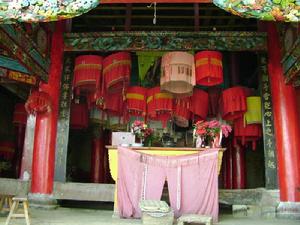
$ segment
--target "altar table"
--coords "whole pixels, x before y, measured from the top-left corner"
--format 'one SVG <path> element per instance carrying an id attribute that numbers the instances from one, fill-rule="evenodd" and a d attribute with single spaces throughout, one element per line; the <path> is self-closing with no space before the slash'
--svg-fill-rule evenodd
<path id="1" fill-rule="evenodd" d="M 162 156 L 179 156 L 185 155 L 194 154 L 200 151 L 204 151 L 208 149 L 206 148 L 186 148 L 166 147 L 130 147 L 130 149 L 143 153 Z M 109 158 L 109 162 L 110 172 L 112 177 L 116 183 L 115 188 L 114 209 L 114 214 L 118 213 L 117 208 L 117 183 L 118 173 L 117 175 L 118 167 L 118 152 L 117 150 L 118 146 L 105 146 L 108 150 Z M 221 166 L 222 162 L 223 153 L 225 150 L 225 148 L 219 148 L 218 155 L 218 173 L 220 173 Z"/>

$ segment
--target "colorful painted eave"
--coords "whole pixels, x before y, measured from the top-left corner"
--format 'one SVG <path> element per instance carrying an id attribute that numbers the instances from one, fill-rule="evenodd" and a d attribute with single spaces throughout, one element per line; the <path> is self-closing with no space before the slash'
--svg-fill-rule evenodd
<path id="1" fill-rule="evenodd" d="M 97 32 L 90 33 L 66 33 L 64 37 L 65 45 L 65 51 L 73 52 L 80 51 L 161 51 L 184 50 L 203 50 L 208 49 L 224 51 L 228 50 L 235 51 L 257 51 L 266 52 L 267 46 L 266 33 L 260 32 Z"/>
<path id="2" fill-rule="evenodd" d="M 50 59 L 47 57 L 42 55 L 38 49 L 36 45 L 26 33 L 17 25 L 0 25 L 0 46 L 6 50 L 10 55 L 12 57 L 18 60 L 29 72 L 31 74 L 41 78 L 42 80 L 47 81 L 48 79 L 48 72 L 50 63 Z"/>
<path id="3" fill-rule="evenodd" d="M 99 2 L 102 4 L 112 4 L 129 3 L 163 3 L 212 3 L 212 0 L 100 0 Z"/>
<path id="4" fill-rule="evenodd" d="M 298 37 L 290 51 L 287 52 L 282 61 L 283 65 L 284 72 L 285 78 L 286 83 L 291 84 L 296 87 L 299 87 L 300 85 L 300 37 Z"/>

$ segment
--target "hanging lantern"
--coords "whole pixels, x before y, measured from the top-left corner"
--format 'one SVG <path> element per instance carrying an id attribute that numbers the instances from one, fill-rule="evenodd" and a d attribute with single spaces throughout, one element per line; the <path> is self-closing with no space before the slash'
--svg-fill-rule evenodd
<path id="1" fill-rule="evenodd" d="M 248 94 L 248 90 L 242 87 L 233 87 L 223 91 L 222 96 L 222 118 L 225 120 L 234 120 L 243 117 L 244 114 L 247 110 L 247 105 L 246 98 Z"/>
<path id="2" fill-rule="evenodd" d="M 256 148 L 256 141 L 258 141 L 261 137 L 262 135 L 262 131 L 261 124 L 254 124 L 246 125 L 244 122 L 243 118 L 241 118 L 234 121 L 234 138 L 236 143 L 239 140 L 243 146 L 247 143 L 245 142 L 252 142 L 252 149 L 255 150 Z"/>
<path id="3" fill-rule="evenodd" d="M 169 93 L 161 92 L 161 91 L 160 87 L 156 87 L 149 89 L 147 92 L 147 116 L 149 120 L 160 120 L 164 126 L 162 127 L 166 127 L 167 121 L 171 119 L 173 110 L 173 96 Z"/>
<path id="4" fill-rule="evenodd" d="M 207 116 L 208 112 L 208 93 L 200 89 L 194 88 L 193 93 L 193 94 L 191 97 L 191 103 L 190 110 L 192 113 L 195 120 L 205 120 Z"/>
<path id="5" fill-rule="evenodd" d="M 104 108 L 108 116 L 108 128 L 112 130 L 122 130 L 126 128 L 126 125 L 124 115 L 123 116 L 124 110 L 124 99 L 122 93 L 117 93 L 119 92 L 115 93 L 112 93 L 105 96 L 105 101 Z"/>
<path id="6" fill-rule="evenodd" d="M 0 156 L 6 159 L 7 160 L 12 160 L 14 158 L 15 150 L 15 146 L 14 142 L 10 141 L 0 141 Z"/>
<path id="7" fill-rule="evenodd" d="M 87 105 L 82 103 L 78 104 L 72 103 L 71 106 L 70 121 L 70 125 L 71 129 L 86 129 L 88 126 L 88 112 Z"/>
<path id="8" fill-rule="evenodd" d="M 27 113 L 25 109 L 25 104 L 23 103 L 17 103 L 15 106 L 13 116 L 13 124 L 18 125 L 26 126 L 27 120 Z"/>
<path id="9" fill-rule="evenodd" d="M 184 52 L 170 52 L 163 55 L 161 65 L 161 77 L 160 82 L 161 86 L 161 90 L 169 92 L 181 97 L 184 96 L 188 96 L 192 94 L 193 88 L 195 84 L 195 72 L 194 55 Z"/>
<path id="10" fill-rule="evenodd" d="M 261 124 L 262 122 L 262 112 L 261 97 L 257 96 L 250 96 L 252 97 L 247 97 L 247 111 L 244 116 L 245 122 L 247 124 Z"/>
<path id="11" fill-rule="evenodd" d="M 146 114 L 146 105 L 147 89 L 142 87 L 136 86 L 132 86 L 134 87 L 130 87 L 127 89 L 126 100 L 127 112 L 129 116 L 144 117 Z"/>
<path id="12" fill-rule="evenodd" d="M 175 100 L 175 104 L 174 109 L 175 107 L 174 114 L 174 121 L 177 126 L 182 127 L 188 127 L 189 125 L 189 119 L 191 118 L 190 105 L 190 98 L 188 97 L 184 98 L 177 99 Z"/>
<path id="13" fill-rule="evenodd" d="M 105 111 L 100 109 L 96 107 L 92 107 L 90 111 L 90 121 L 92 124 L 96 124 L 104 126 L 106 125 L 108 119 L 107 115 Z"/>
<path id="14" fill-rule="evenodd" d="M 103 61 L 103 73 L 105 85 L 105 87 L 108 92 L 117 91 L 122 91 L 124 87 L 128 85 L 130 77 L 131 71 L 131 58 L 130 53 L 124 52 L 120 52 L 107 56 Z"/>
<path id="15" fill-rule="evenodd" d="M 80 95 L 81 93 L 86 94 L 91 93 L 96 91 L 96 88 L 100 87 L 102 68 L 102 63 L 103 59 L 101 56 L 93 55 L 82 55 L 77 57 L 75 61 L 74 76 L 73 83 L 73 87 L 75 90 L 77 95 Z"/>
<path id="16" fill-rule="evenodd" d="M 213 51 L 200 51 L 202 52 L 198 52 L 195 56 L 196 72 L 196 83 L 199 85 L 208 86 L 212 86 L 220 84 L 224 83 L 223 82 L 223 71 L 222 60 L 222 56 L 221 52 Z"/>

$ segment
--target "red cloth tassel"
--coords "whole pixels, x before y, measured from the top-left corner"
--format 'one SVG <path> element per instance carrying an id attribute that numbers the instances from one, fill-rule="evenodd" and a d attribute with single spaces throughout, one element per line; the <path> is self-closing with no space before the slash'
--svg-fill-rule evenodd
<path id="1" fill-rule="evenodd" d="M 249 95 L 248 90 L 242 87 L 233 87 L 223 91 L 222 96 L 222 118 L 225 120 L 234 120 L 242 117 L 247 110 L 247 106 L 246 97 Z"/>
<path id="2" fill-rule="evenodd" d="M 199 120 L 205 120 L 207 116 L 208 112 L 208 103 L 209 101 L 207 92 L 204 91 L 200 89 L 195 88 L 194 87 L 193 94 L 191 97 L 191 102 L 190 111 L 192 112 L 194 119 Z"/>
<path id="3" fill-rule="evenodd" d="M 244 123 L 243 118 L 234 121 L 234 132 L 235 146 L 237 142 L 237 140 L 240 140 L 242 145 L 244 146 L 247 142 L 252 142 L 252 149 L 255 150 L 256 148 L 256 141 L 258 141 L 262 136 L 262 129 L 261 124 L 254 124 L 244 125 Z"/>
<path id="4" fill-rule="evenodd" d="M 161 91 L 160 87 L 156 87 L 149 89 L 147 93 L 147 116 L 149 120 L 158 120 L 162 122 L 164 128 L 165 127 L 166 127 L 167 122 L 170 118 L 171 119 L 174 106 L 172 95 L 168 93 L 161 92 Z"/>
<path id="5" fill-rule="evenodd" d="M 177 99 L 175 101 L 174 119 L 177 126 L 182 127 L 188 127 L 189 125 L 189 119 L 191 118 L 190 105 L 191 104 L 189 96 L 185 98 Z"/>
<path id="6" fill-rule="evenodd" d="M 146 114 L 146 103 L 147 93 L 147 89 L 142 87 L 136 86 L 131 86 L 133 87 L 128 87 L 128 89 L 126 95 L 126 103 L 128 117 L 129 116 L 144 117 Z"/>

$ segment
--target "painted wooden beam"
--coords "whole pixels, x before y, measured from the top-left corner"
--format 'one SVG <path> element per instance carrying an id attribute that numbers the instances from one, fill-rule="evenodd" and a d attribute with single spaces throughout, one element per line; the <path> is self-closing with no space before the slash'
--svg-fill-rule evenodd
<path id="1" fill-rule="evenodd" d="M 48 79 L 48 72 L 50 63 L 50 59 L 47 57 L 42 55 L 33 41 L 18 25 L 9 25 L 0 25 L 0 43 L 1 47 L 5 49 L 9 52 L 11 57 L 13 57 L 19 61 L 31 74 L 39 77 L 46 82 Z"/>
<path id="2" fill-rule="evenodd" d="M 295 42 L 292 48 L 287 52 L 282 61 L 285 78 L 285 82 L 291 84 L 296 87 L 300 86 L 300 37 L 298 37 L 298 38 Z"/>
<path id="3" fill-rule="evenodd" d="M 261 32 L 97 32 L 92 33 L 71 33 L 65 34 L 65 51 L 73 52 L 84 51 L 134 51 L 149 50 L 154 51 L 187 50 L 202 50 L 206 49 L 226 51 L 258 51 L 265 52 L 267 48 L 266 34 Z"/>
<path id="4" fill-rule="evenodd" d="M 156 2 L 157 3 L 212 3 L 212 0 L 101 0 L 100 3 L 101 4 L 111 4 L 128 3 L 152 3 Z"/>

